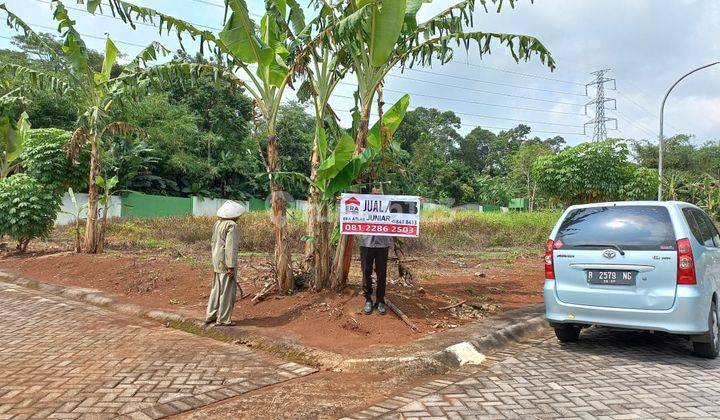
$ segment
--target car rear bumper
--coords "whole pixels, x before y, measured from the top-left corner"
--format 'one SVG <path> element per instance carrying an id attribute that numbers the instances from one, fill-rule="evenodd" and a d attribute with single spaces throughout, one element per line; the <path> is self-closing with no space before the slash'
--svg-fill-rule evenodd
<path id="1" fill-rule="evenodd" d="M 710 299 L 703 294 L 701 289 L 695 286 L 677 286 L 677 292 L 675 301 L 672 307 L 666 310 L 649 310 L 617 308 L 569 304 L 559 300 L 555 288 L 555 281 L 546 279 L 544 289 L 544 298 L 547 318 L 550 323 L 570 323 L 592 325 L 598 325 L 621 328 L 644 330 L 661 331 L 677 334 L 691 335 L 707 332 L 708 328 L 708 315 L 710 308 Z"/>

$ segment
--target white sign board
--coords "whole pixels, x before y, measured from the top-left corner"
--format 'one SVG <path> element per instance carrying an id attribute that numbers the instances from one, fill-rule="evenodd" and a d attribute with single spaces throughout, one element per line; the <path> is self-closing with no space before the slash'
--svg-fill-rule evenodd
<path id="1" fill-rule="evenodd" d="M 418 237 L 420 225 L 420 201 L 418 196 L 380 195 L 343 193 L 340 199 L 340 233 L 348 235 L 367 235 L 405 237 Z"/>

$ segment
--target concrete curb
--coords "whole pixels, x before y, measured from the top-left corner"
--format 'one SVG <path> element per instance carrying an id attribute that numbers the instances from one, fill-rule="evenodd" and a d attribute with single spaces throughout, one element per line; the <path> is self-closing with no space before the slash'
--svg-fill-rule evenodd
<path id="1" fill-rule="evenodd" d="M 0 281 L 65 297 L 94 305 L 132 316 L 150 319 L 165 323 L 166 326 L 223 341 L 241 344 L 264 351 L 286 360 L 312 366 L 343 372 L 388 372 L 414 375 L 443 373 L 453 368 L 468 364 L 480 364 L 485 360 L 486 354 L 523 339 L 540 331 L 548 326 L 541 306 L 522 309 L 523 314 L 506 326 L 488 333 L 476 334 L 469 333 L 468 340 L 457 340 L 438 349 L 436 344 L 430 349 L 411 349 L 397 356 L 375 356 L 371 354 L 363 358 L 348 358 L 343 355 L 303 345 L 293 341 L 254 334 L 234 328 L 206 328 L 201 320 L 170 311 L 147 309 L 135 304 L 118 302 L 96 290 L 50 284 L 17 276 L 4 270 L 0 270 Z"/>
<path id="2" fill-rule="evenodd" d="M 502 348 L 539 332 L 549 326 L 540 306 L 535 308 L 535 311 L 541 314 L 528 319 L 524 319 L 495 331 L 447 346 L 441 350 L 426 352 L 421 352 L 411 356 L 346 359 L 334 369 L 338 371 L 402 371 L 409 370 L 415 373 L 432 374 L 438 374 L 463 365 L 471 364 L 481 364 L 486 358 L 486 354 Z"/>
<path id="3" fill-rule="evenodd" d="M 490 334 L 471 340 L 450 346 L 441 351 L 434 354 L 433 358 L 446 365 L 455 367 L 467 364 L 480 364 L 485 358 L 485 354 L 504 347 L 512 343 L 521 341 L 524 338 L 539 332 L 549 326 L 544 315 L 517 323 L 496 331 Z"/>

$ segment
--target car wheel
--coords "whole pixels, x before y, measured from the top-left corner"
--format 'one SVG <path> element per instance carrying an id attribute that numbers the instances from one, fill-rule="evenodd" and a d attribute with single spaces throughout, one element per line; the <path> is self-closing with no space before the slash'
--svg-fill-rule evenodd
<path id="1" fill-rule="evenodd" d="M 573 325 L 558 325 L 554 327 L 555 334 L 558 340 L 563 343 L 570 343 L 578 341 L 581 329 L 580 327 Z"/>
<path id="2" fill-rule="evenodd" d="M 713 359 L 717 358 L 720 352 L 720 330 L 717 309 L 716 303 L 712 302 L 708 319 L 709 329 L 706 337 L 708 342 L 693 342 L 694 355 L 701 357 Z"/>

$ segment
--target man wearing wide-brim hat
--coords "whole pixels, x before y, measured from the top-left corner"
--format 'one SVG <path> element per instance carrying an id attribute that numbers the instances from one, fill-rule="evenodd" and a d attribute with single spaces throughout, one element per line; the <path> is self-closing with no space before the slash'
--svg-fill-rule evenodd
<path id="1" fill-rule="evenodd" d="M 236 282 L 239 238 L 239 233 L 236 221 L 245 210 L 243 206 L 233 201 L 227 201 L 217 210 L 218 221 L 214 223 L 212 238 L 212 260 L 214 272 L 212 291 L 209 298 L 205 322 L 206 326 L 213 323 L 218 326 L 232 326 L 232 312 L 236 297 L 237 286 Z"/>

